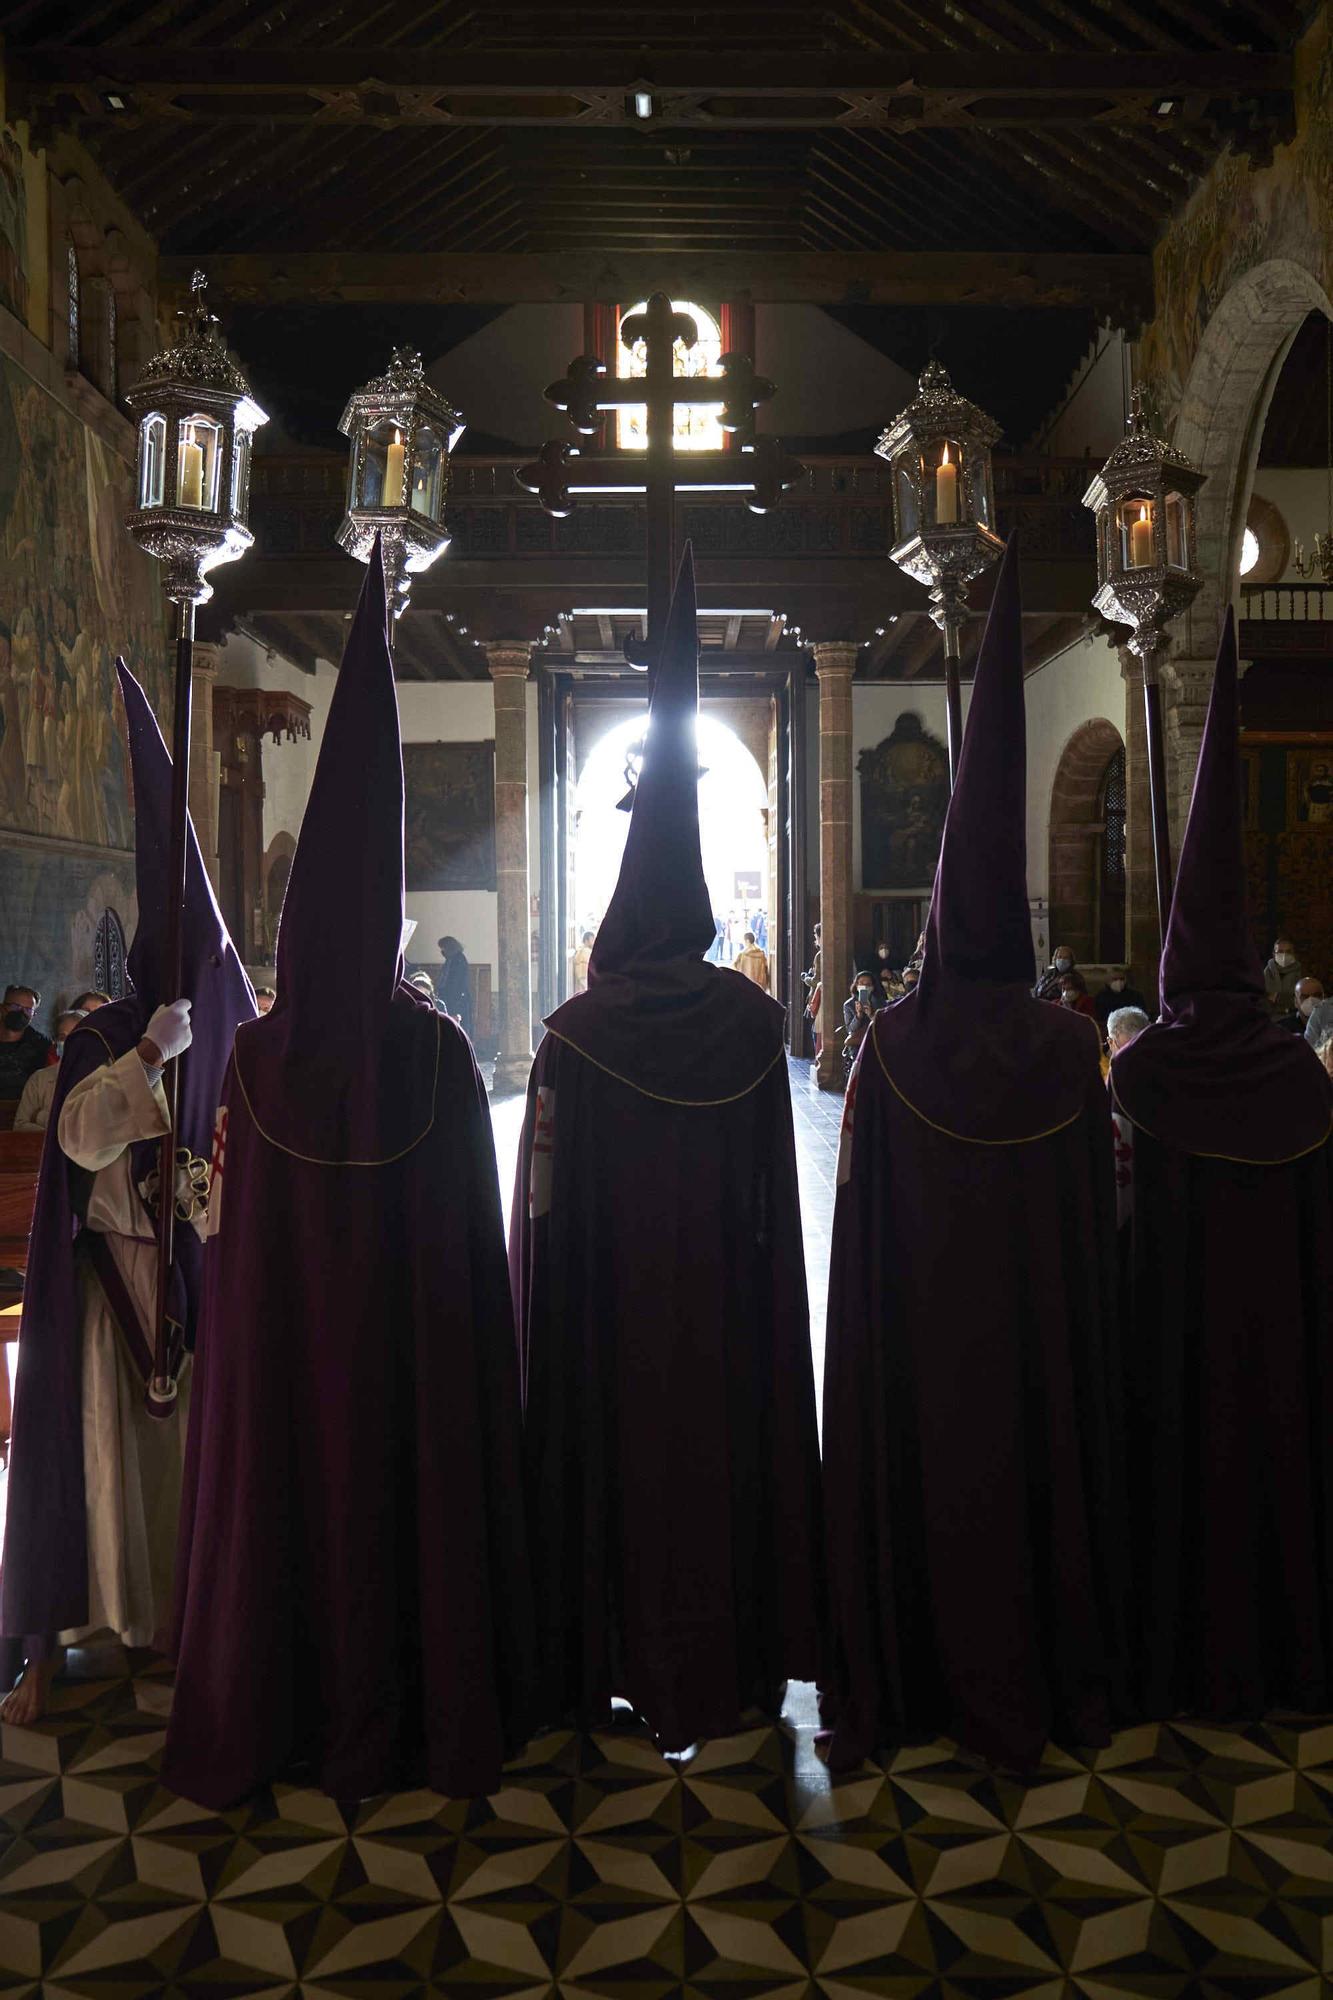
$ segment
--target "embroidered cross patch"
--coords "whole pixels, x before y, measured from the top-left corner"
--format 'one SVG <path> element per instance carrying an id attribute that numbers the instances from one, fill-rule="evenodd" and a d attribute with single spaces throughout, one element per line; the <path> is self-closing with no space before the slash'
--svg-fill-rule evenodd
<path id="1" fill-rule="evenodd" d="M 220 1106 L 216 1115 L 210 1166 L 210 1190 L 208 1202 L 208 1218 L 206 1236 L 210 1238 L 218 1233 L 220 1226 L 222 1187 L 229 1113 L 227 1106 Z"/>
<path id="2" fill-rule="evenodd" d="M 529 1209 L 531 1219 L 536 1219 L 548 1213 L 551 1205 L 554 1128 L 554 1088 L 549 1086 L 538 1086 L 530 1172 Z"/>

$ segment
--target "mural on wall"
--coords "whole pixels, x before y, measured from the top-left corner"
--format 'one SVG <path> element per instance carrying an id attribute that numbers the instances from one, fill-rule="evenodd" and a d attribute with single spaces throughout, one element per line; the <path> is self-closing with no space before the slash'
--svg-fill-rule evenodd
<path id="1" fill-rule="evenodd" d="M 404 744 L 406 889 L 411 892 L 465 889 L 496 889 L 494 802 L 494 742 L 445 742 Z"/>
<path id="2" fill-rule="evenodd" d="M 1326 741 L 1286 743 L 1250 733 L 1241 755 L 1245 775 L 1247 892 L 1256 943 L 1265 959 L 1278 932 L 1291 934 L 1304 967 L 1328 980 L 1333 967 L 1333 905 L 1327 889 L 1333 874 L 1333 736 Z"/>
<path id="3" fill-rule="evenodd" d="M 133 840 L 127 758 L 113 663 L 120 652 L 143 683 L 164 730 L 169 728 L 171 696 L 157 568 L 131 545 L 122 525 L 129 503 L 130 468 L 7 358 L 0 358 L 0 827 L 103 847 L 129 848 Z"/>
<path id="4" fill-rule="evenodd" d="M 920 715 L 909 711 L 900 715 L 890 736 L 860 754 L 862 885 L 865 890 L 920 889 L 933 882 L 949 795 L 947 754 L 943 743 L 925 731 Z"/>
<path id="5" fill-rule="evenodd" d="M 6 127 L 0 127 L 0 305 L 21 320 L 26 318 L 28 298 L 27 271 L 27 202 L 22 151 L 14 134 Z"/>
<path id="6" fill-rule="evenodd" d="M 1230 287 L 1248 270 L 1267 259 L 1288 257 L 1310 269 L 1328 291 L 1333 285 L 1333 45 L 1326 9 L 1297 50 L 1295 70 L 1295 136 L 1290 144 L 1276 147 L 1271 165 L 1257 169 L 1229 152 L 1216 163 L 1180 216 L 1169 226 L 1153 254 L 1157 313 L 1140 347 L 1140 373 L 1152 388 L 1164 419 L 1177 409 L 1208 320 Z"/>

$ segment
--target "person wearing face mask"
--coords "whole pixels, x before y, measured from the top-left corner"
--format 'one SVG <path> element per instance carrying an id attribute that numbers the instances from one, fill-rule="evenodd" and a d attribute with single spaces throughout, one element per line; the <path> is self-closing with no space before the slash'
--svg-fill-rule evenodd
<path id="1" fill-rule="evenodd" d="M 1307 974 L 1298 981 L 1294 991 L 1295 1011 L 1290 1017 L 1283 1020 L 1282 1024 L 1298 1035 L 1306 1035 L 1313 1012 L 1327 997 L 1321 980 Z"/>
<path id="2" fill-rule="evenodd" d="M 882 1002 L 876 992 L 874 979 L 869 972 L 860 972 L 853 983 L 850 995 L 843 1008 L 845 1038 L 842 1051 L 845 1070 L 849 1074 L 864 1038 Z"/>
<path id="3" fill-rule="evenodd" d="M 1075 970 L 1076 962 L 1072 949 L 1063 945 L 1054 948 L 1051 964 L 1038 980 L 1033 989 L 1034 997 L 1058 1003 L 1061 998 L 1061 987 L 1065 976 Z"/>
<path id="4" fill-rule="evenodd" d="M 1144 995 L 1129 982 L 1129 968 L 1121 966 L 1111 968 L 1107 982 L 1094 997 L 1094 1012 L 1105 1041 L 1110 1016 L 1119 1009 L 1132 1008 L 1148 1011 L 1148 1004 Z"/>
<path id="5" fill-rule="evenodd" d="M 1296 1014 L 1295 990 L 1303 974 L 1303 968 L 1290 939 L 1280 935 L 1275 942 L 1272 954 L 1264 969 L 1264 984 L 1273 1014 L 1278 1019 Z"/>
<path id="6" fill-rule="evenodd" d="M 12 984 L 6 988 L 0 1007 L 0 1099 L 16 1099 L 20 1097 L 29 1077 L 46 1064 L 51 1046 L 51 1040 L 31 1024 L 41 996 L 34 988 Z"/>
<path id="7" fill-rule="evenodd" d="M 46 1127 L 59 1074 L 58 1064 L 67 1036 L 86 1016 L 85 1010 L 71 1009 L 57 1016 L 55 1023 L 55 1037 L 51 1052 L 53 1060 L 30 1076 L 19 1100 L 13 1127 L 14 1131 L 42 1131 Z"/>

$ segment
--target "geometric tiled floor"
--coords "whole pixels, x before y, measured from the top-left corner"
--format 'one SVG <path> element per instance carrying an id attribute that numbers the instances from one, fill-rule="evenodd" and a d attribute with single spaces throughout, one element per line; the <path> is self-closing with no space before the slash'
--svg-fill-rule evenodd
<path id="1" fill-rule="evenodd" d="M 1054 1751 L 1031 1784 L 993 1775 L 943 1742 L 913 1747 L 832 1786 L 813 1751 L 813 1693 L 797 1687 L 783 1721 L 708 1744 L 687 1760 L 665 1760 L 631 1723 L 588 1738 L 564 1730 L 536 1740 L 490 1800 L 451 1803 L 427 1791 L 366 1802 L 346 1817 L 324 1794 L 287 1786 L 220 1816 L 177 1799 L 155 1777 L 171 1680 L 162 1664 L 110 1650 L 75 1662 L 102 1677 L 62 1684 L 51 1720 L 36 1731 L 4 1730 L 0 1768 L 0 1991 L 47 1996 L 394 1996 L 425 1995 L 632 2000 L 804 2000 L 804 1996 L 1130 1996 L 1318 1996 L 1333 1965 L 1333 1724 L 1272 1722 L 1241 1734 L 1183 1725 L 1137 1728 L 1086 1759 Z"/>
<path id="2" fill-rule="evenodd" d="M 814 1690 L 794 1686 L 780 1727 L 764 1723 L 682 1759 L 664 1759 L 631 1721 L 590 1738 L 562 1730 L 535 1740 L 492 1799 L 457 1803 L 426 1792 L 369 1800 L 346 1817 L 325 1795 L 287 1785 L 220 1816 L 179 1800 L 156 1777 L 172 1686 L 168 1667 L 111 1646 L 74 1656 L 47 1722 L 30 1732 L 0 1727 L 0 1993 L 111 2000 L 304 1995 L 376 2000 L 443 1993 L 457 2000 L 790 2000 L 909 1996 L 1193 2000 L 1318 2000 L 1333 1972 L 1333 1723 L 1281 1720 L 1239 1733 L 1178 1724 L 1125 1731 L 1109 1749 L 1082 1757 L 1053 1751 L 1030 1784 L 995 1775 L 945 1742 L 913 1746 L 834 1785 L 814 1751 Z M 821 1331 L 840 1100 L 810 1091 L 804 1064 L 792 1072 L 812 1313 Z M 502 1184 L 509 1187 L 522 1100 L 494 1103 Z"/>

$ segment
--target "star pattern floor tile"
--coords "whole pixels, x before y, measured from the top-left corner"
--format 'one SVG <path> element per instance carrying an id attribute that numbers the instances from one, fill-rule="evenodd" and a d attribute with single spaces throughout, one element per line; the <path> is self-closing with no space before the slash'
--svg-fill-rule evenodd
<path id="1" fill-rule="evenodd" d="M 0 1767 L 0 1993 L 63 2000 L 411 1999 L 437 1993 L 469 2000 L 937 2000 L 1132 2000 L 1318 2000 L 1333 1973 L 1333 1721 L 1276 1718 L 1240 1733 L 1182 1722 L 1125 1731 L 1106 1750 L 1082 1756 L 1054 1750 L 1028 1784 L 989 1771 L 945 1742 L 913 1745 L 834 1784 L 815 1755 L 813 1690 L 794 1687 L 781 1726 L 762 1724 L 668 1760 L 630 1723 L 586 1736 L 563 1730 L 534 1740 L 489 1800 L 447 1800 L 424 1790 L 369 1800 L 347 1814 L 320 1792 L 285 1784 L 223 1815 L 176 1798 L 157 1777 L 171 1675 L 158 1661 L 111 1652 L 77 1657 L 47 1724 L 2 1731 Z"/>

